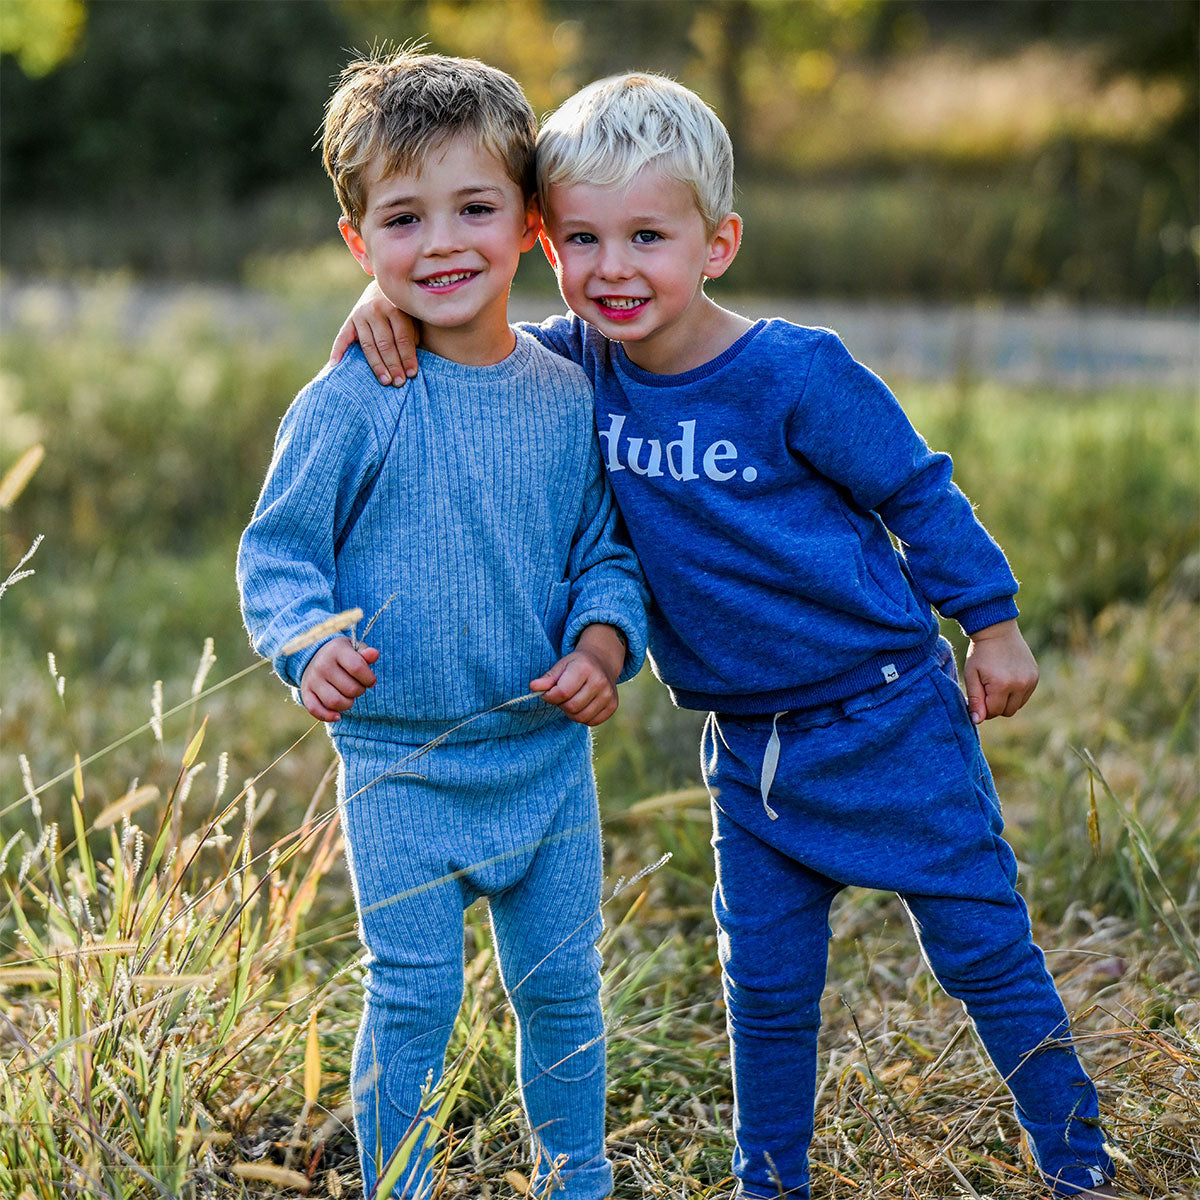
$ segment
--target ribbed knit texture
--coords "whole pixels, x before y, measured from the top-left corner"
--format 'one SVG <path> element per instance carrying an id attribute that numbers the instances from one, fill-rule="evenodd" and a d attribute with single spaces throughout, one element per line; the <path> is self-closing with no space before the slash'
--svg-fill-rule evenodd
<path id="1" fill-rule="evenodd" d="M 629 643 L 623 679 L 639 670 L 645 649 L 644 583 L 619 521 L 596 447 L 590 390 L 581 371 L 522 334 L 512 355 L 493 367 L 471 368 L 422 352 L 420 376 L 401 390 L 379 386 L 357 348 L 303 389 L 283 419 L 263 493 L 239 549 L 238 580 L 252 644 L 295 686 L 317 646 L 286 657 L 281 647 L 332 614 L 356 607 L 379 619 L 364 640 L 380 649 L 376 683 L 331 730 L 342 760 L 339 804 L 369 970 L 352 1080 L 364 1181 L 367 1193 L 419 1114 L 428 1075 L 436 1082 L 463 991 L 463 906 L 487 895 L 502 974 L 517 1017 L 519 1076 L 541 1178 L 561 1156 L 566 1200 L 598 1200 L 612 1190 L 612 1171 L 604 1152 L 604 1038 L 599 996 L 600 838 L 589 731 L 538 698 L 475 721 L 415 760 L 413 752 L 457 723 L 522 694 L 597 621 L 620 627 Z M 430 1148 L 413 1158 L 396 1195 L 427 1195 Z"/>
<path id="2" fill-rule="evenodd" d="M 605 1049 L 596 940 L 602 930 L 600 833 L 588 731 L 559 715 L 557 721 L 533 731 L 483 744 L 442 746 L 407 765 L 423 778 L 392 774 L 406 749 L 392 744 L 343 739 L 339 799 L 363 942 L 369 950 L 365 1009 L 352 1063 L 356 1120 L 366 1193 L 418 1115 L 426 1078 L 440 1079 L 447 1041 L 463 995 L 463 908 L 481 895 L 489 897 L 493 936 L 518 1028 L 518 1074 L 540 1177 L 563 1155 L 564 1200 L 599 1200 L 612 1190 L 612 1170 L 604 1151 Z M 427 1194 L 429 1152 L 413 1161 L 402 1178 L 411 1196 Z"/>
<path id="3" fill-rule="evenodd" d="M 701 367 L 678 375 L 652 375 L 628 361 L 623 349 L 575 318 L 556 317 L 530 330 L 551 348 L 581 364 L 594 385 L 597 425 L 609 476 L 650 587 L 650 648 L 654 668 L 680 706 L 737 713 L 768 713 L 830 702 L 875 686 L 898 655 L 921 658 L 936 631 L 932 606 L 971 633 L 1016 615 L 1016 583 L 1000 549 L 975 517 L 969 501 L 952 481 L 950 457 L 930 451 L 883 382 L 852 358 L 835 334 L 778 320 L 760 321 L 729 349 Z M 888 530 L 903 544 L 895 551 Z"/>
<path id="4" fill-rule="evenodd" d="M 331 615 L 358 606 L 368 619 L 383 610 L 366 641 L 382 652 L 375 669 L 379 681 L 334 728 L 335 734 L 422 743 L 458 721 L 527 692 L 531 681 L 573 648 L 584 626 L 601 621 L 621 628 L 629 643 L 624 679 L 640 668 L 645 644 L 641 578 L 634 555 L 617 534 L 618 519 L 596 449 L 590 392 L 579 369 L 521 335 L 511 356 L 491 367 L 468 367 L 422 352 L 420 374 L 402 390 L 380 386 L 357 348 L 303 389 L 283 419 L 263 492 L 239 548 L 238 579 L 245 620 L 255 648 L 294 686 L 318 646 L 284 657 L 282 646 Z M 460 735 L 467 741 L 534 727 L 554 717 L 552 706 L 535 703 L 473 723 Z"/>

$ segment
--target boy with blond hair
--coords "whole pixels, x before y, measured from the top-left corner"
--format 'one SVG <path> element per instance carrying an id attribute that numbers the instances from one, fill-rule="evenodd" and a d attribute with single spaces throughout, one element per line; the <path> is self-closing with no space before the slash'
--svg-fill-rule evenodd
<path id="1" fill-rule="evenodd" d="M 569 1200 L 599 1200 L 612 1192 L 612 1169 L 604 1151 L 604 1031 L 599 1001 L 600 835 L 589 729 L 616 711 L 616 685 L 640 668 L 645 637 L 642 583 L 636 561 L 624 542 L 594 437 L 591 391 L 581 370 L 507 324 L 507 294 L 520 257 L 540 229 L 533 171 L 536 122 L 514 80 L 475 61 L 405 52 L 352 63 L 325 113 L 324 160 L 342 206 L 341 232 L 351 252 L 388 299 L 422 321 L 421 378 L 402 392 L 381 386 L 357 351 L 304 388 L 283 418 L 266 483 L 239 550 L 238 580 L 251 641 L 329 729 L 340 758 L 339 805 L 368 968 L 364 1012 L 353 1056 L 352 1082 L 365 1193 L 424 1197 L 433 1192 L 434 1112 L 422 1094 L 442 1073 L 446 1044 L 463 996 L 463 908 L 486 896 L 503 979 L 518 1022 L 518 1083 L 535 1140 L 535 1185 L 555 1183 Z M 296 636 L 353 608 L 378 616 L 369 644 L 335 635 L 296 651 Z"/>
<path id="2" fill-rule="evenodd" d="M 1016 579 L 952 478 L 950 458 L 929 450 L 882 381 L 852 358 L 834 333 L 777 320 L 750 321 L 713 303 L 703 284 L 725 272 L 737 253 L 743 222 L 732 210 L 732 153 L 726 130 L 697 96 L 669 79 L 636 74 L 599 81 L 568 100 L 544 125 L 538 140 L 538 171 L 548 254 L 571 313 L 530 329 L 544 344 L 583 366 L 595 388 L 597 424 L 606 466 L 650 589 L 650 652 L 655 671 L 680 706 L 708 711 L 701 760 L 712 799 L 717 878 L 714 898 L 734 1073 L 734 1167 L 740 1198 L 809 1197 L 808 1147 L 813 1134 L 817 1036 L 832 900 L 847 885 L 899 892 L 935 976 L 963 1004 L 1007 1085 L 1041 1172 L 1059 1195 L 1117 1196 L 1098 1118 L 1098 1098 L 1071 1045 L 1068 1018 L 1034 942 L 976 725 L 1021 709 L 1037 683 L 1036 664 L 1017 628 Z M 335 355 L 357 334 L 381 379 L 402 382 L 414 365 L 405 321 L 369 289 L 335 343 Z M 939 634 L 935 611 L 958 622 L 970 640 L 961 691 L 950 646 Z"/>

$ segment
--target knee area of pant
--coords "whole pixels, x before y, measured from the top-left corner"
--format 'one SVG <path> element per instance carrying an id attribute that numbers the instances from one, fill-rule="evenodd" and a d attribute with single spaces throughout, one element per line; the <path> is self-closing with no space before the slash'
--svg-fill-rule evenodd
<path id="1" fill-rule="evenodd" d="M 732 1026 L 762 1031 L 817 1030 L 821 1023 L 819 998 L 800 997 L 782 990 L 753 988 L 738 986 L 726 989 L 725 996 L 728 1018 Z"/>
<path id="2" fill-rule="evenodd" d="M 543 1004 L 520 1014 L 522 1053 L 530 1056 L 536 1065 L 538 1074 L 562 1082 L 580 1082 L 605 1069 L 605 1046 L 603 1017 L 597 997 Z"/>
<path id="3" fill-rule="evenodd" d="M 463 976 L 460 962 L 418 964 L 393 962 L 378 954 L 372 954 L 364 982 L 364 987 L 369 1003 L 383 1007 L 419 1010 L 428 1009 L 439 1013 L 450 1007 L 457 1013 L 463 994 Z"/>
<path id="4" fill-rule="evenodd" d="M 950 954 L 927 953 L 934 972 L 940 983 L 953 995 L 961 991 L 972 993 L 1000 990 L 1011 992 L 1025 980 L 1041 988 L 1046 974 L 1043 961 L 1025 937 L 1019 941 L 1000 947 L 975 946 Z"/>
<path id="5" fill-rule="evenodd" d="M 510 969 L 506 963 L 505 976 L 509 999 L 518 1013 L 524 1010 L 531 1011 L 541 1006 L 580 1000 L 594 1001 L 599 995 L 601 984 L 601 959 L 599 953 L 591 943 L 570 953 L 561 948 L 522 973 Z"/>

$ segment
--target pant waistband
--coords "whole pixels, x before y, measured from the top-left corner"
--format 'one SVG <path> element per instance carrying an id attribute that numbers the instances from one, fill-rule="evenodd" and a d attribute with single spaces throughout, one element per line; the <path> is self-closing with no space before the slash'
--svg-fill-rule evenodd
<path id="1" fill-rule="evenodd" d="M 777 769 L 781 748 L 780 721 L 786 718 L 784 733 L 793 732 L 833 722 L 856 712 L 864 711 L 886 701 L 893 695 L 896 684 L 912 682 L 930 671 L 943 668 L 953 655 L 953 650 L 946 638 L 939 638 L 932 649 L 911 665 L 895 666 L 885 676 L 886 682 L 846 698 L 820 705 L 777 712 L 771 716 L 771 731 L 766 744 L 760 775 L 760 790 L 765 811 L 771 820 L 778 820 L 778 814 L 769 803 L 769 794 Z M 738 721 L 758 720 L 766 722 L 767 716 L 754 718 L 734 717 Z"/>

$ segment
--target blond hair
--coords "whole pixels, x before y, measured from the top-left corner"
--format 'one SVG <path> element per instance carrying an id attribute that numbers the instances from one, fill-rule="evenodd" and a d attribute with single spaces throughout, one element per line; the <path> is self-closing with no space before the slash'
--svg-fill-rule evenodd
<path id="1" fill-rule="evenodd" d="M 367 176 L 375 168 L 378 176 L 420 170 L 430 154 L 454 136 L 466 135 L 497 157 L 527 200 L 537 190 L 534 169 L 536 118 L 519 85 L 508 75 L 477 60 L 421 53 L 418 46 L 387 54 L 376 53 L 351 63 L 341 73 L 339 84 L 326 107 L 322 141 L 323 163 L 333 182 L 344 215 L 357 230 L 365 215 Z"/>
<path id="2" fill-rule="evenodd" d="M 693 92 L 667 77 L 650 74 L 632 73 L 602 79 L 578 91 L 545 121 L 537 141 L 538 188 L 544 199 L 549 185 L 586 183 L 601 186 L 623 186 L 646 164 L 689 185 L 710 236 L 733 207 L 733 152 L 727 131 L 711 109 Z"/>

